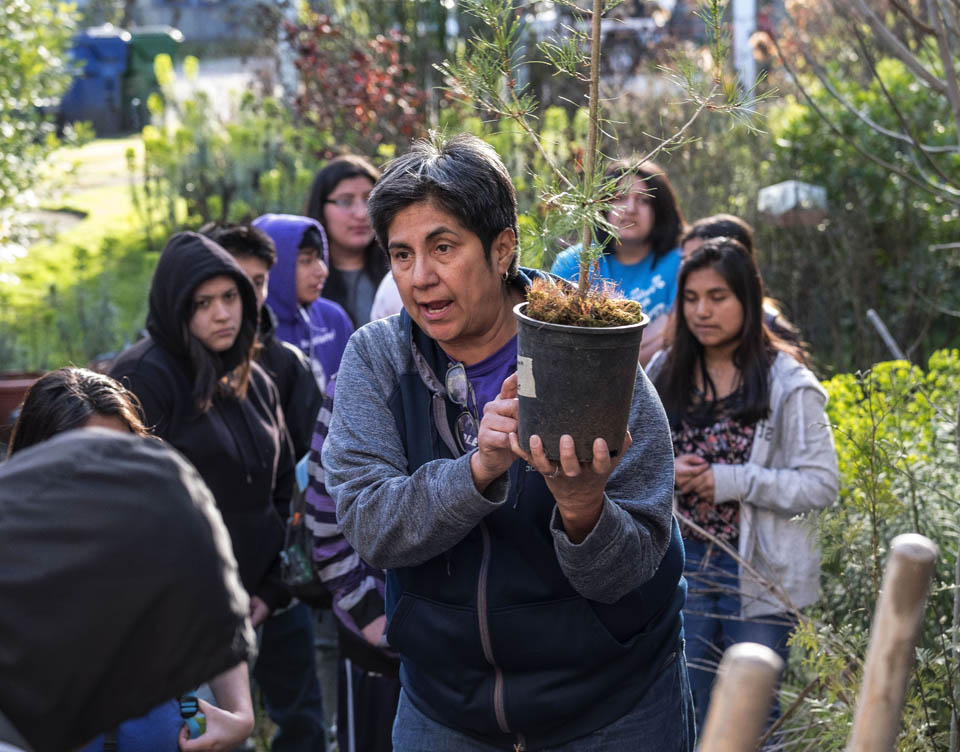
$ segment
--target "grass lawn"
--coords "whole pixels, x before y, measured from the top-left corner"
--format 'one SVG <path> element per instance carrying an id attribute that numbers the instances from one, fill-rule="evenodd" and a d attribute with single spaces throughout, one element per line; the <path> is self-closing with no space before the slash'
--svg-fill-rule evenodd
<path id="1" fill-rule="evenodd" d="M 26 256 L 9 263 L 0 263 L 0 287 L 14 307 L 40 300 L 48 293 L 50 283 L 66 289 L 74 279 L 76 248 L 82 248 L 90 255 L 91 267 L 95 272 L 97 252 L 106 235 L 122 235 L 134 231 L 138 225 L 131 197 L 125 155 L 129 148 L 142 157 L 142 142 L 138 135 L 120 139 L 98 139 L 81 147 L 60 149 L 54 156 L 59 181 L 58 194 L 47 201 L 42 213 L 46 237 L 30 247 Z M 72 212 L 86 215 L 78 221 L 71 217 Z M 11 282 L 3 273 L 19 281 Z"/>
<path id="2" fill-rule="evenodd" d="M 99 139 L 78 148 L 65 148 L 55 154 L 52 161 L 59 184 L 37 215 L 45 237 L 31 246 L 24 257 L 0 264 L 0 369 L 50 369 L 69 363 L 84 365 L 96 355 L 116 349 L 132 339 L 144 322 L 149 281 L 158 253 L 150 249 L 133 204 L 126 155 L 130 148 L 141 162 L 143 145 L 139 136 L 115 139 Z"/>

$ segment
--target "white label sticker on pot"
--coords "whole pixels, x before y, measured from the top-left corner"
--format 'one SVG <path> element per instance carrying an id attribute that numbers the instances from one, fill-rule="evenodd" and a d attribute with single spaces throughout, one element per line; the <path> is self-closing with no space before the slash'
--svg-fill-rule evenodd
<path id="1" fill-rule="evenodd" d="M 536 399 L 537 395 L 533 369 L 533 361 L 530 357 L 518 355 L 517 362 L 518 384 L 518 395 L 528 398 Z"/>

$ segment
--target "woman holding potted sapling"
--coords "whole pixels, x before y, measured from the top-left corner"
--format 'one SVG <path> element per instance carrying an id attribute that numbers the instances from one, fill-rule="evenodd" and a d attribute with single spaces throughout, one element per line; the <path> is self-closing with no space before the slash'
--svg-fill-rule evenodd
<path id="1" fill-rule="evenodd" d="M 598 231 L 598 244 L 604 249 L 598 261 L 597 281 L 612 281 L 624 296 L 641 304 L 650 321 L 644 332 L 640 353 L 640 364 L 645 365 L 654 353 L 662 347 L 667 317 L 676 296 L 676 278 L 682 258 L 679 243 L 684 227 L 684 220 L 671 185 L 664 171 L 652 161 L 633 167 L 624 161 L 609 166 L 605 173 L 605 179 L 618 181 L 621 190 L 614 198 L 606 220 L 618 231 L 619 239 Z M 581 246 L 577 245 L 559 254 L 551 268 L 552 272 L 573 282 L 578 280 Z"/>
<path id="2" fill-rule="evenodd" d="M 518 268 L 516 196 L 508 172 L 490 145 L 465 133 L 446 142 L 419 143 L 389 166 L 369 198 L 372 221 L 390 262 L 405 310 L 359 329 L 349 341 L 341 366 L 329 434 L 322 450 L 325 478 L 343 534 L 366 563 L 386 569 L 387 643 L 400 655 L 402 688 L 393 733 L 394 750 L 454 749 L 472 752 L 549 749 L 561 752 L 615 749 L 689 751 L 693 747 L 692 710 L 682 647 L 682 545 L 672 513 L 672 454 L 667 423 L 651 383 L 637 370 L 627 437 L 615 458 L 602 438 L 592 442 L 593 461 L 580 463 L 570 434 L 559 439 L 560 462 L 548 460 L 539 437 L 531 437 L 529 454 L 520 448 L 517 432 L 517 322 L 513 310 L 538 272 Z"/>
<path id="3" fill-rule="evenodd" d="M 820 560 L 814 537 L 813 513 L 835 502 L 838 486 L 837 460 L 831 431 L 824 409 L 827 394 L 805 365 L 798 348 L 773 334 L 764 320 L 762 280 L 755 259 L 741 243 L 727 237 L 709 239 L 687 257 L 681 267 L 672 348 L 655 356 L 648 369 L 669 417 L 675 454 L 675 505 L 683 530 L 690 593 L 684 611 L 687 654 L 699 728 L 703 727 L 717 663 L 723 651 L 733 643 L 747 641 L 765 644 L 788 660 L 787 640 L 796 622 L 796 611 L 818 600 Z"/>

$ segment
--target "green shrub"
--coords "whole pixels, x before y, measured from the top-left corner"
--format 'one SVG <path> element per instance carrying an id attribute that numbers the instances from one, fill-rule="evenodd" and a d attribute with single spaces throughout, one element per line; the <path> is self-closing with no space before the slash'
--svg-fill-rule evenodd
<path id="1" fill-rule="evenodd" d="M 38 291 L 33 300 L 19 300 L 14 310 L 7 290 L 0 288 L 0 360 L 8 369 L 45 370 L 71 363 L 85 365 L 100 355 L 118 350 L 135 339 L 146 320 L 149 285 L 163 239 L 157 236 L 149 237 L 140 230 L 121 235 L 105 237 L 95 254 L 80 246 L 74 246 L 67 284 L 50 283 L 46 289 Z"/>
<path id="2" fill-rule="evenodd" d="M 951 717 L 958 707 L 953 695 L 957 665 L 950 652 L 958 534 L 958 503 L 956 495 L 960 475 L 955 432 L 960 380 L 960 350 L 934 352 L 925 370 L 902 361 L 879 363 L 868 373 L 837 375 L 825 384 L 830 396 L 828 415 L 833 426 L 842 481 L 839 501 L 819 517 L 819 538 L 823 551 L 823 597 L 794 639 L 794 656 L 800 658 L 792 668 L 787 697 L 795 696 L 805 688 L 810 692 L 787 721 L 787 739 L 815 741 L 817 751 L 843 750 L 850 726 L 889 542 L 900 533 L 918 532 L 933 540 L 941 551 L 917 653 L 917 666 L 910 683 L 898 751 L 946 749 Z"/>

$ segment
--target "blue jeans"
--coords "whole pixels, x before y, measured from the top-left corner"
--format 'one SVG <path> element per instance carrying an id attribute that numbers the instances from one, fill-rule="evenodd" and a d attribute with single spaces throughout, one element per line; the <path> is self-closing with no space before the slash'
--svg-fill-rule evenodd
<path id="1" fill-rule="evenodd" d="M 706 716 L 717 667 L 724 651 L 731 645 L 740 642 L 755 642 L 771 648 L 786 662 L 789 656 L 788 637 L 796 625 L 792 619 L 783 614 L 775 614 L 747 619 L 740 617 L 740 606 L 738 564 L 732 556 L 710 544 L 691 539 L 685 539 L 686 567 L 684 574 L 688 583 L 688 595 L 684 611 L 684 628 L 690 680 L 696 712 L 697 728 L 702 730 Z M 779 716 L 779 703 L 775 696 L 767 726 Z"/>
<path id="2" fill-rule="evenodd" d="M 305 604 L 299 604 L 264 621 L 259 653 L 252 675 L 260 687 L 267 713 L 278 728 L 271 744 L 272 752 L 312 752 L 326 749 L 325 722 L 320 688 L 316 673 L 313 641 L 312 612 Z"/>
<path id="3" fill-rule="evenodd" d="M 678 649 L 676 657 L 651 685 L 638 705 L 620 719 L 583 737 L 550 748 L 541 748 L 540 752 L 652 752 L 690 752 L 694 749 L 695 739 L 692 704 L 686 666 L 682 649 Z M 402 690 L 393 730 L 394 752 L 501 752 L 501 748 L 486 744 L 435 721 L 420 712 Z M 549 697 L 542 697 L 540 701 L 549 702 Z"/>

